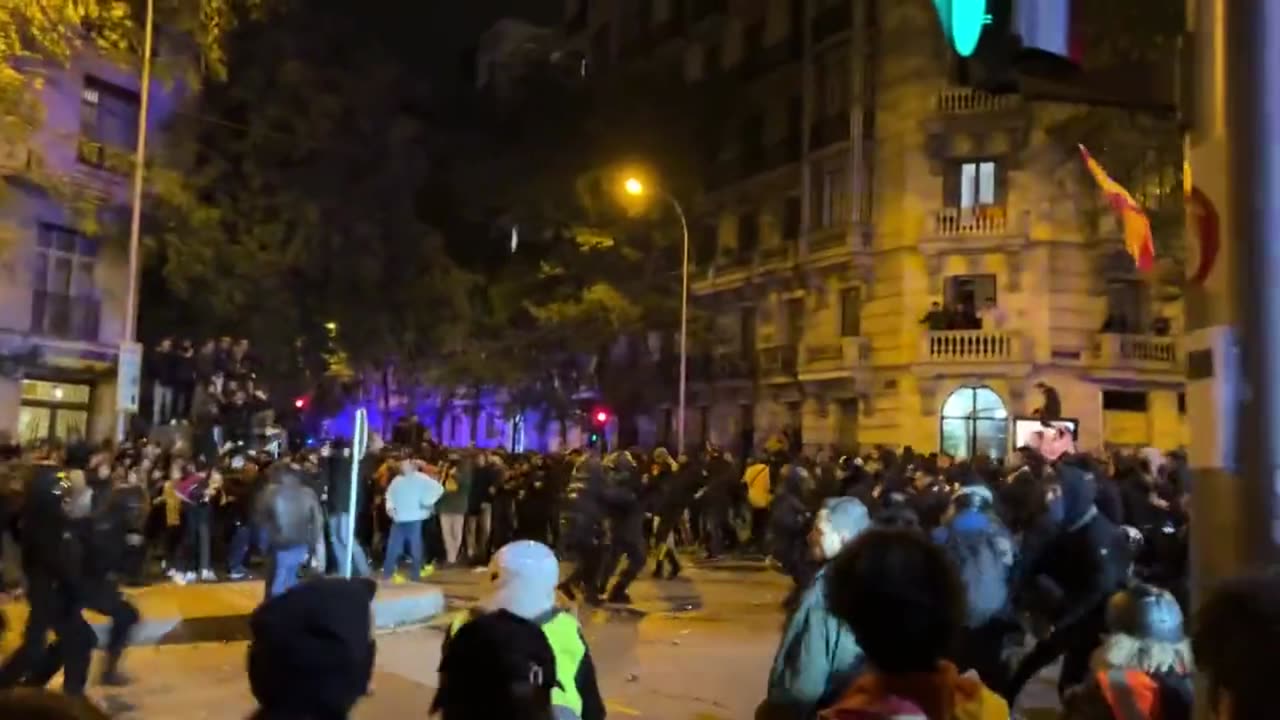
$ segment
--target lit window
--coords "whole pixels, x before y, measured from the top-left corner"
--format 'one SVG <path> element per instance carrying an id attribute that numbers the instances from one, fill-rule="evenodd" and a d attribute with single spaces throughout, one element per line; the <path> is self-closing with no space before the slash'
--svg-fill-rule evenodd
<path id="1" fill-rule="evenodd" d="M 961 162 L 958 167 L 958 197 L 953 199 L 956 205 L 963 209 L 991 206 L 997 204 L 999 175 L 999 169 L 995 161 Z"/>

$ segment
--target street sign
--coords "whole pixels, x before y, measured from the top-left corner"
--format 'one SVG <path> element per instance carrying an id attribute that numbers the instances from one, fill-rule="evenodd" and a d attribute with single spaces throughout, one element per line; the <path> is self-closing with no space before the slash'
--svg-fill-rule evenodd
<path id="1" fill-rule="evenodd" d="M 119 349 L 117 375 L 117 413 L 136 413 L 139 409 L 142 378 L 143 346 L 139 343 L 133 342 L 122 342 Z"/>
<path id="2" fill-rule="evenodd" d="M 352 564 L 355 539 L 355 522 L 361 460 L 367 451 L 368 441 L 368 420 L 366 408 L 357 408 L 355 415 L 351 443 L 352 454 L 349 493 L 349 505 L 347 509 L 345 533 L 346 543 L 344 550 L 344 557 L 340 559 L 342 575 L 347 578 L 352 577 Z"/>

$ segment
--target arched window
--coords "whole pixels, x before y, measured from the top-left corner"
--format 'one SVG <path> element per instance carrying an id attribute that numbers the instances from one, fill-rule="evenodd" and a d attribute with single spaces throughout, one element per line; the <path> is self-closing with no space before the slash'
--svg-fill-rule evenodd
<path id="1" fill-rule="evenodd" d="M 965 386 L 959 388 L 949 395 L 943 404 L 940 416 L 940 450 L 956 457 L 972 458 L 981 454 L 996 458 L 1005 457 L 1008 441 L 1008 416 L 1004 403 L 994 390 L 985 386 Z"/>

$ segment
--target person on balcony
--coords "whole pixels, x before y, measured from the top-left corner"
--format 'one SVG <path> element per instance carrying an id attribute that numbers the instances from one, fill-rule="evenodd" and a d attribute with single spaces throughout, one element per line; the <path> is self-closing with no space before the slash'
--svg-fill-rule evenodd
<path id="1" fill-rule="evenodd" d="M 936 301 L 931 303 L 929 311 L 920 319 L 919 323 L 926 326 L 929 331 L 942 331 L 948 329 L 949 323 L 948 313 L 943 308 L 941 303 Z"/>
<path id="2" fill-rule="evenodd" d="M 956 330 L 977 330 L 983 328 L 979 317 L 969 303 L 961 301 L 954 306 L 948 313 L 950 320 L 949 329 Z"/>
<path id="3" fill-rule="evenodd" d="M 1007 320 L 1007 314 L 996 303 L 995 299 L 989 297 L 984 300 L 982 307 L 979 311 L 978 316 L 980 324 L 980 328 L 986 330 L 998 330 L 1003 329 Z"/>

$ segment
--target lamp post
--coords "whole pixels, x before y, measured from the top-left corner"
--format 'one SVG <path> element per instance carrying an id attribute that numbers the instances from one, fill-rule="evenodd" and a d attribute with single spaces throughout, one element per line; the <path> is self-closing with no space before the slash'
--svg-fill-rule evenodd
<path id="1" fill-rule="evenodd" d="M 679 339 L 679 365 L 676 430 L 676 456 L 685 451 L 685 431 L 687 372 L 687 334 L 689 271 L 689 235 L 687 219 L 682 207 L 676 198 L 665 190 L 660 190 L 661 194 L 674 208 L 679 219 L 682 233 L 681 302 Z M 628 177 L 622 185 L 627 194 L 640 197 L 646 193 L 646 187 L 642 181 L 634 177 Z"/>
<path id="2" fill-rule="evenodd" d="M 149 108 L 153 47 L 154 17 L 154 0 L 147 0 L 145 20 L 138 125 L 135 151 L 128 261 L 128 275 L 124 330 L 123 337 L 124 343 L 129 344 L 136 342 L 139 296 L 141 206 L 144 184 L 144 172 Z M 119 409 L 117 413 L 117 439 L 123 441 L 126 437 L 128 409 Z"/>

